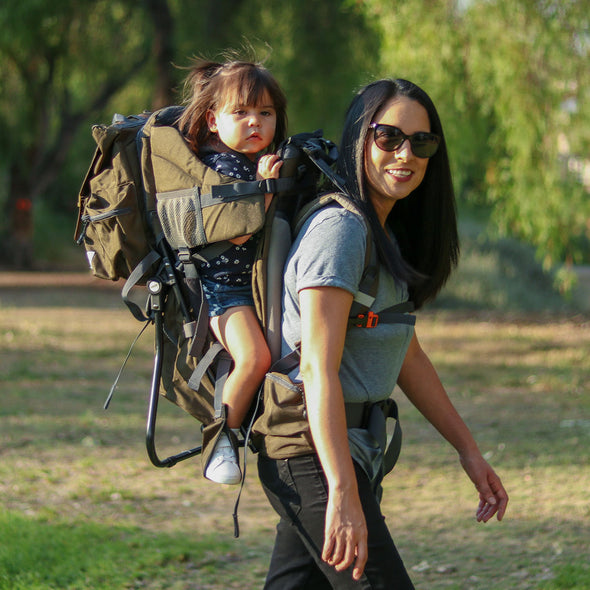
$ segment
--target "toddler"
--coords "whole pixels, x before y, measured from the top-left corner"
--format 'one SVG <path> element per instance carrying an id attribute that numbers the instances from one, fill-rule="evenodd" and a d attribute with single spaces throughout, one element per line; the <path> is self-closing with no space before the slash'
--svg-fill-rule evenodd
<path id="1" fill-rule="evenodd" d="M 273 152 L 284 138 L 286 130 L 286 98 L 273 76 L 260 64 L 243 61 L 213 62 L 199 59 L 186 80 L 192 97 L 179 121 L 179 125 L 194 151 L 206 165 L 223 174 L 247 181 L 278 178 L 282 162 Z M 199 273 L 209 306 L 210 326 L 215 336 L 233 358 L 234 366 L 222 391 L 222 401 L 226 406 L 228 428 L 239 429 L 259 386 L 270 366 L 270 354 L 254 309 L 251 278 L 259 234 L 242 236 L 231 240 L 232 247 L 213 259 L 200 264 Z M 223 432 L 215 445 L 204 476 L 217 483 L 236 484 L 242 480 L 239 462 L 227 435 Z M 265 209 L 269 207 L 273 194 L 265 194 Z"/>

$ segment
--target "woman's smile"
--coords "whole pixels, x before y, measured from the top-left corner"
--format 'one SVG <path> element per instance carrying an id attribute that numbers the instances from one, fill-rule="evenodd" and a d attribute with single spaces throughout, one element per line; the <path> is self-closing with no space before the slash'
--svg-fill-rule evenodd
<path id="1" fill-rule="evenodd" d="M 410 180 L 413 173 L 412 171 L 406 168 L 396 168 L 394 169 L 387 169 L 387 173 L 393 176 L 397 180 L 401 182 L 407 182 Z"/>

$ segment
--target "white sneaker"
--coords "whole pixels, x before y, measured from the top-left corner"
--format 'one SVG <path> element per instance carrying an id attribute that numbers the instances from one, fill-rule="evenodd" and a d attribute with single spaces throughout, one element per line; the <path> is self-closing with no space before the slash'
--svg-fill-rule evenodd
<path id="1" fill-rule="evenodd" d="M 238 459 L 227 435 L 224 431 L 219 437 L 211 456 L 205 472 L 205 477 L 210 480 L 216 483 L 234 485 L 240 483 L 242 476 L 238 463 Z"/>

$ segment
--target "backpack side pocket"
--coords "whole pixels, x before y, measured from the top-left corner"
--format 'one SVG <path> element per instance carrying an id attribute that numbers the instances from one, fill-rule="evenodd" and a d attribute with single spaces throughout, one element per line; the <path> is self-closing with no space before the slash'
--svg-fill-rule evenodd
<path id="1" fill-rule="evenodd" d="M 306 410 L 303 384 L 293 382 L 288 376 L 281 373 L 271 372 L 266 375 L 263 387 L 263 409 L 252 427 L 252 439 L 255 446 L 262 454 L 274 459 L 283 459 L 308 454 L 315 452 Z"/>

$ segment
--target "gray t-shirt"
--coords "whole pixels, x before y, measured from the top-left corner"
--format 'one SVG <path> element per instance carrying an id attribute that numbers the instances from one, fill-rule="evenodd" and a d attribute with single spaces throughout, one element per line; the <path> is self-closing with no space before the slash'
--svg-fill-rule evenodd
<path id="1" fill-rule="evenodd" d="M 358 215 L 335 204 L 323 208 L 307 220 L 295 241 L 288 256 L 284 277 L 283 312 L 283 355 L 291 351 L 300 340 L 301 329 L 298 294 L 302 289 L 314 287 L 339 287 L 355 295 L 364 269 L 367 232 L 364 220 Z M 396 384 L 400 369 L 413 333 L 413 325 L 381 323 L 374 328 L 348 328 L 340 371 L 340 377 L 346 402 L 379 401 L 390 397 Z M 372 308 L 375 313 L 407 300 L 408 296 L 406 285 L 396 283 L 388 272 L 381 267 L 377 296 Z M 296 373 L 293 379 L 302 380 Z"/>

